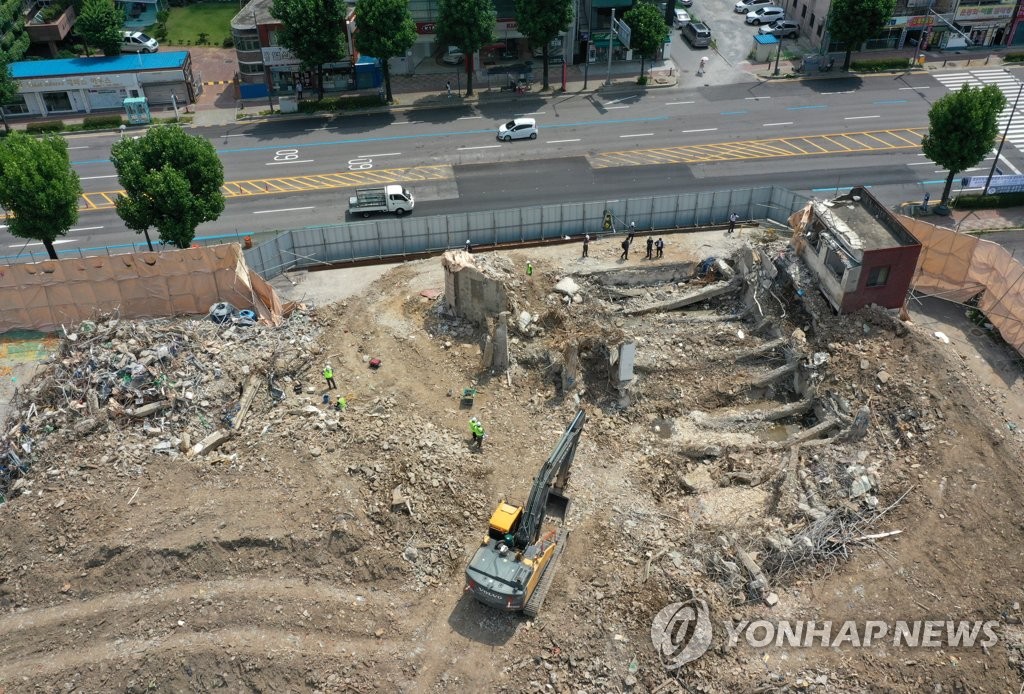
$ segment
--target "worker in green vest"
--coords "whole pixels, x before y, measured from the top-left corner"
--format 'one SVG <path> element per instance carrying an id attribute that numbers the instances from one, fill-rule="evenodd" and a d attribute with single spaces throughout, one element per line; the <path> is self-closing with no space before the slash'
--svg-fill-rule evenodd
<path id="1" fill-rule="evenodd" d="M 326 381 L 329 389 L 336 389 L 336 386 L 333 375 L 333 369 L 330 363 L 326 363 L 324 367 L 322 374 Z"/>
<path id="2" fill-rule="evenodd" d="M 526 267 L 526 272 L 527 276 L 532 277 L 533 271 L 533 267 L 532 262 L 528 261 Z"/>
<path id="3" fill-rule="evenodd" d="M 335 406 L 336 410 L 341 411 L 345 411 L 347 408 L 347 400 L 343 395 L 339 395 L 336 402 Z"/>
<path id="4" fill-rule="evenodd" d="M 484 428 L 481 422 L 476 417 L 472 417 L 469 421 L 469 427 L 472 435 L 473 443 L 476 443 L 479 449 L 482 450 L 482 445 L 485 435 Z"/>

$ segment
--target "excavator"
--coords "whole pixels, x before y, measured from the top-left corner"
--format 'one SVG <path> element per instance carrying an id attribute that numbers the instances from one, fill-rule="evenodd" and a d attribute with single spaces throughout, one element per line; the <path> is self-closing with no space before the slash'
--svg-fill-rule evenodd
<path id="1" fill-rule="evenodd" d="M 532 618 L 538 614 L 554 576 L 555 565 L 565 545 L 568 533 L 560 523 L 544 530 L 545 517 L 563 521 L 570 501 L 565 493 L 565 486 L 586 418 L 585 411 L 579 410 L 535 478 L 526 505 L 514 505 L 502 498 L 490 519 L 488 531 L 467 568 L 465 590 L 483 604 L 509 612 L 521 611 Z"/>

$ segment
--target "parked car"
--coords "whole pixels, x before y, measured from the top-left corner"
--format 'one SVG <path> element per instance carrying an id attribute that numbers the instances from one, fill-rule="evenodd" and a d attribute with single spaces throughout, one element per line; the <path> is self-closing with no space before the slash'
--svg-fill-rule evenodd
<path id="1" fill-rule="evenodd" d="M 710 46 L 711 38 L 711 32 L 708 26 L 702 22 L 696 21 L 692 21 L 683 26 L 681 33 L 685 40 L 693 47 L 706 47 Z"/>
<path id="2" fill-rule="evenodd" d="M 124 31 L 122 34 L 122 41 L 121 52 L 153 53 L 157 52 L 159 45 L 156 40 L 141 32 Z"/>
<path id="3" fill-rule="evenodd" d="M 498 127 L 497 139 L 508 142 L 514 139 L 537 139 L 538 131 L 536 120 L 532 118 L 516 118 Z"/>
<path id="4" fill-rule="evenodd" d="M 681 6 L 687 8 L 691 7 L 693 4 L 693 0 L 676 0 L 676 5 Z"/>
<path id="5" fill-rule="evenodd" d="M 775 21 L 785 18 L 785 12 L 784 8 L 773 6 L 766 6 L 747 13 L 745 23 L 755 25 L 769 24 Z"/>
<path id="6" fill-rule="evenodd" d="M 686 24 L 690 21 L 690 17 L 688 13 L 684 10 L 680 9 L 674 9 L 674 27 L 679 28 Z"/>
<path id="7" fill-rule="evenodd" d="M 734 12 L 740 14 L 745 14 L 764 6 L 769 6 L 774 4 L 774 0 L 739 0 L 734 7 Z"/>
<path id="8" fill-rule="evenodd" d="M 763 35 L 773 35 L 778 37 L 794 39 L 798 37 L 799 33 L 799 25 L 796 21 L 785 19 L 781 19 L 759 28 L 759 33 Z"/>
<path id="9" fill-rule="evenodd" d="M 448 46 L 445 55 L 440 59 L 443 63 L 451 65 L 458 65 L 463 63 L 464 59 L 464 55 L 461 49 L 456 46 Z"/>

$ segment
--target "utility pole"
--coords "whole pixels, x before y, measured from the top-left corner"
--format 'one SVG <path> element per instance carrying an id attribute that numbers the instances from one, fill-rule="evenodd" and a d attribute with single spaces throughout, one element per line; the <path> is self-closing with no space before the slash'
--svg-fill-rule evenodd
<path id="1" fill-rule="evenodd" d="M 780 35 L 778 38 L 778 46 L 776 58 L 775 62 L 774 73 L 773 71 L 774 76 L 779 76 L 780 72 L 779 62 L 780 60 L 782 44 L 782 38 Z"/>
<path id="2" fill-rule="evenodd" d="M 607 68 L 607 75 L 605 83 L 606 87 L 611 85 L 611 69 L 613 46 L 615 38 L 615 8 L 611 8 L 611 20 L 609 38 Z"/>

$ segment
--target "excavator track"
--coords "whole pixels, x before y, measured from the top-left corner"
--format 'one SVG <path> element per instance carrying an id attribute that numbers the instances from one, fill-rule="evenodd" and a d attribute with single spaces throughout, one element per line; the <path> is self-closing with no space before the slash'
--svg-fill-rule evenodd
<path id="1" fill-rule="evenodd" d="M 556 548 L 543 573 L 536 588 L 524 608 L 524 613 L 531 618 L 536 618 L 543 604 L 550 586 L 554 579 L 558 561 L 568 538 L 568 531 L 559 528 L 556 535 Z"/>

